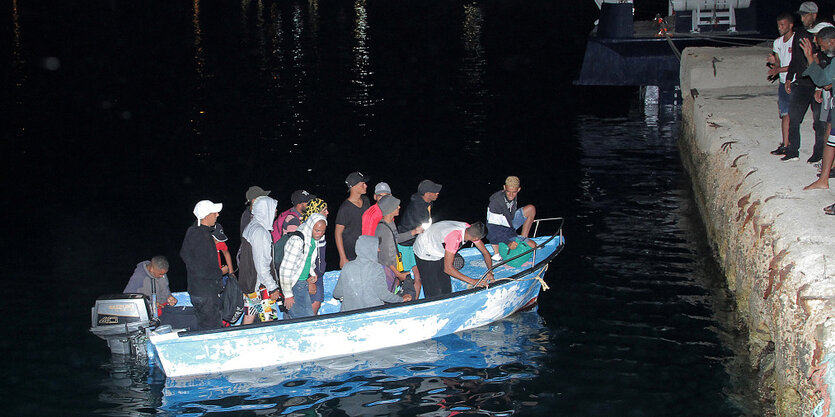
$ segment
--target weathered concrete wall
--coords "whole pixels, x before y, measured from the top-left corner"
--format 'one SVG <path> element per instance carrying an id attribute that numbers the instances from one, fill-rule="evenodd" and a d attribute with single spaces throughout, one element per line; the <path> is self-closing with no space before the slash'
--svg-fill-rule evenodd
<path id="1" fill-rule="evenodd" d="M 826 216 L 821 209 L 835 201 L 835 195 L 829 190 L 804 191 L 803 187 L 816 179 L 817 168 L 805 162 L 814 142 L 809 113 L 801 129 L 802 143 L 800 161 L 784 162 L 769 153 L 781 141 L 780 122 L 777 114 L 776 85 L 766 81 L 765 59 L 770 48 L 750 47 L 746 48 L 689 48 L 684 51 L 681 64 L 682 109 L 683 121 L 680 145 L 683 161 L 691 176 L 698 205 L 731 290 L 735 293 L 738 307 L 748 326 L 752 366 L 759 371 L 762 395 L 773 398 L 778 416 L 809 416 L 822 397 L 808 375 L 827 353 L 835 353 L 835 339 L 833 335 L 835 284 L 832 252 L 835 248 L 835 216 Z"/>

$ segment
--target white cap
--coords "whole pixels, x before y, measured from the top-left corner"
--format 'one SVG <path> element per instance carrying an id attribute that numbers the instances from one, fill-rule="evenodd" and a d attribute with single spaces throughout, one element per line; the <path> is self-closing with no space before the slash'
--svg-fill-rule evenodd
<path id="1" fill-rule="evenodd" d="M 810 29 L 808 31 L 809 33 L 816 34 L 822 29 L 826 27 L 835 27 L 833 24 L 826 22 L 820 22 Z"/>
<path id="2" fill-rule="evenodd" d="M 214 203 L 209 200 L 201 200 L 196 204 L 194 208 L 193 213 L 197 219 L 198 225 L 200 221 L 208 215 L 212 213 L 219 213 L 222 209 L 222 203 Z"/>

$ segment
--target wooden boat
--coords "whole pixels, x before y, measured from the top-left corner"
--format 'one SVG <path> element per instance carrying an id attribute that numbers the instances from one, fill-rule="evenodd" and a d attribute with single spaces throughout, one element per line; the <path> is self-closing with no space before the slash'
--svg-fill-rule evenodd
<path id="1" fill-rule="evenodd" d="M 147 331 L 147 353 L 150 365 L 159 367 L 168 378 L 212 374 L 248 369 L 256 369 L 342 356 L 414 343 L 486 325 L 534 305 L 544 282 L 542 278 L 550 262 L 563 249 L 562 219 L 546 219 L 559 221 L 558 231 L 550 236 L 533 238 L 537 245 L 530 260 L 516 268 L 505 264 L 512 259 L 497 263 L 491 269 L 497 281 L 484 288 L 466 288 L 462 282 L 453 279 L 453 293 L 444 296 L 339 313 L 339 303 L 331 295 L 340 271 L 327 272 L 324 277 L 326 302 L 320 310 L 320 316 L 201 331 L 173 331 L 167 326 Z M 460 270 L 469 276 L 484 276 L 488 271 L 481 255 L 475 248 L 466 248 L 459 251 L 466 263 Z M 180 304 L 188 304 L 187 294 L 179 293 Z"/>

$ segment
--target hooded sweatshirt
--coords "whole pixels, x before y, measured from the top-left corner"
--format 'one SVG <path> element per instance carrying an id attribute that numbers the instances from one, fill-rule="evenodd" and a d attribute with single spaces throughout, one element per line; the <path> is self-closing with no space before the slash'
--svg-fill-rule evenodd
<path id="1" fill-rule="evenodd" d="M 296 236 L 291 236 L 287 241 L 284 248 L 284 255 L 279 268 L 279 274 L 281 285 L 285 298 L 293 297 L 292 288 L 301 278 L 304 273 L 306 280 L 309 275 L 316 275 L 315 269 L 318 252 L 318 243 L 312 238 L 312 232 L 314 225 L 320 221 L 328 222 L 325 217 L 318 213 L 314 213 L 302 224 L 297 231 L 302 233 L 303 238 Z M 309 269 L 304 271 L 305 265 L 309 265 Z"/>
<path id="2" fill-rule="evenodd" d="M 155 278 L 149 273 L 148 268 L 150 261 L 143 261 L 138 263 L 135 270 L 123 292 L 124 293 L 140 293 L 150 298 L 153 292 L 153 280 L 156 279 L 157 303 L 165 303 L 167 299 L 171 294 L 169 287 L 169 281 L 166 273 L 161 278 Z"/>
<path id="3" fill-rule="evenodd" d="M 431 222 L 431 209 L 433 202 L 426 202 L 423 198 L 423 194 L 419 193 L 414 193 L 411 197 L 410 202 L 401 215 L 397 228 L 400 233 L 410 231 L 427 222 Z M 405 246 L 412 246 L 414 243 L 414 239 L 410 239 L 402 243 Z"/>
<path id="4" fill-rule="evenodd" d="M 334 298 L 342 299 L 341 312 L 382 305 L 386 302 L 391 303 L 403 302 L 402 298 L 390 292 L 387 287 L 383 266 L 377 261 L 377 254 L 379 246 L 379 239 L 373 236 L 359 236 L 356 246 L 357 258 L 345 264 L 341 272 L 333 293 Z"/>
<path id="5" fill-rule="evenodd" d="M 252 260 L 254 265 L 254 269 L 257 277 L 255 285 L 256 290 L 261 285 L 271 292 L 278 288 L 278 284 L 272 272 L 272 240 L 270 232 L 273 226 L 273 218 L 277 205 L 277 201 L 270 197 L 264 196 L 258 198 L 253 202 L 252 211 L 252 219 L 243 232 L 243 239 L 251 246 Z"/>

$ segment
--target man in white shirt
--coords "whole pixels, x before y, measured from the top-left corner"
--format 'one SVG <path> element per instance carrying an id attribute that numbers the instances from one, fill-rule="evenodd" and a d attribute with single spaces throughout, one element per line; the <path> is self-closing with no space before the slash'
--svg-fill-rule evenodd
<path id="1" fill-rule="evenodd" d="M 782 141 L 778 148 L 771 152 L 773 155 L 783 155 L 788 147 L 790 93 L 787 92 L 785 87 L 788 68 L 792 54 L 792 47 L 794 35 L 794 17 L 789 13 L 783 13 L 777 17 L 777 26 L 780 36 L 774 40 L 772 54 L 768 56 L 767 65 L 769 66 L 768 77 L 772 80 L 779 77 L 778 100 L 779 117 L 781 118 L 782 137 Z"/>

